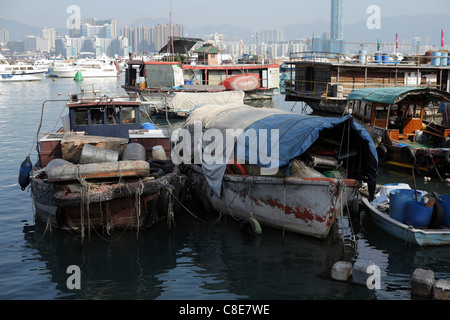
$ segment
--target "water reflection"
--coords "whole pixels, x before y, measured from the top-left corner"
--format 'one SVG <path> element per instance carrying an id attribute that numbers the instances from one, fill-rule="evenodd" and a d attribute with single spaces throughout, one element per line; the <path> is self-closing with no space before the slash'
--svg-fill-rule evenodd
<path id="1" fill-rule="evenodd" d="M 216 218 L 199 211 L 195 204 L 191 204 L 191 209 L 206 222 L 198 220 L 185 212 L 176 218 L 176 228 L 168 232 L 166 224 L 162 222 L 149 230 L 140 232 L 137 240 L 136 233 L 116 231 L 108 238 L 93 233 L 83 246 L 79 235 L 54 230 L 45 232 L 45 226 L 38 224 L 24 228 L 24 238 L 28 246 L 35 249 L 49 272 L 51 281 L 56 284 L 57 299 L 186 299 L 191 300 L 228 299 L 348 299 L 358 292 L 358 298 L 370 299 L 374 297 L 372 292 L 355 288 L 349 283 L 339 283 L 330 279 L 330 271 L 333 264 L 345 256 L 344 246 L 338 229 L 334 228 L 328 240 L 322 241 L 289 233 L 284 234 L 279 230 L 264 228 L 262 237 L 256 238 L 241 232 L 236 221 L 224 216 L 218 224 Z M 81 290 L 68 290 L 66 283 L 69 274 L 65 272 L 70 264 L 81 267 Z"/>

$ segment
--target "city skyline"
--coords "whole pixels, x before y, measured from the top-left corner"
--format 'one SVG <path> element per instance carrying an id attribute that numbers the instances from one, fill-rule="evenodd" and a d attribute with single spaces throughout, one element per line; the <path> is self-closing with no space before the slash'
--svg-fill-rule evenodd
<path id="1" fill-rule="evenodd" d="M 308 23 L 319 20 L 331 22 L 329 12 L 330 0 L 304 1 L 285 0 L 282 5 L 276 5 L 266 0 L 250 0 L 245 2 L 233 0 L 229 0 L 226 6 L 222 6 L 216 9 L 208 9 L 207 2 L 203 0 L 192 0 L 188 2 L 173 0 L 172 9 L 172 22 L 193 28 L 207 25 L 228 24 L 249 29 L 255 31 L 267 29 L 277 29 L 290 24 L 301 23 Z M 11 19 L 34 26 L 62 28 L 66 25 L 68 15 L 65 10 L 71 5 L 78 5 L 84 18 L 95 17 L 99 19 L 113 19 L 117 21 L 119 28 L 126 27 L 143 17 L 161 18 L 169 20 L 170 12 L 170 1 L 157 3 L 141 0 L 136 0 L 129 6 L 120 1 L 61 0 L 57 2 L 43 1 L 19 0 L 2 4 L 1 16 L 6 19 Z M 409 1 L 405 0 L 390 1 L 386 0 L 348 0 L 345 4 L 345 23 L 349 24 L 368 18 L 367 8 L 372 5 L 376 5 L 380 7 L 383 17 L 432 13 L 450 13 L 450 0 L 428 0 L 426 7 L 418 0 Z"/>
<path id="2" fill-rule="evenodd" d="M 146 19 L 142 17 L 129 26 L 122 27 L 113 16 L 108 17 L 102 16 L 88 16 L 84 10 L 78 5 L 72 5 L 67 8 L 66 28 L 73 20 L 73 8 L 78 9 L 77 16 L 81 24 L 74 29 L 66 29 L 69 33 L 69 39 L 66 34 L 57 32 L 60 50 L 55 52 L 68 56 L 72 56 L 77 54 L 86 47 L 90 48 L 98 54 L 108 53 L 124 55 L 128 52 L 140 53 L 145 52 L 158 52 L 167 42 L 168 38 L 171 33 L 175 36 L 201 37 L 208 37 L 216 32 L 212 26 L 209 34 L 189 34 L 185 32 L 185 25 L 172 21 L 172 33 L 168 23 L 163 23 L 164 19 Z M 267 25 L 252 35 L 247 34 L 245 39 L 246 45 L 257 45 L 247 51 L 256 54 L 262 52 L 275 57 L 281 51 L 284 57 L 289 46 L 285 45 L 279 48 L 272 47 L 271 44 L 282 44 L 292 40 L 303 40 L 302 49 L 340 53 L 346 53 L 344 33 L 344 21 L 346 22 L 354 4 L 351 0 L 319 0 L 326 3 L 327 7 L 323 7 L 321 11 L 327 11 L 330 23 L 322 26 L 324 30 L 302 38 L 293 39 L 284 37 L 285 30 L 278 28 L 271 28 Z M 25 50 L 46 52 L 55 51 L 55 35 L 52 35 L 47 47 L 45 39 L 50 39 L 50 37 L 42 32 L 42 37 L 34 35 L 25 36 L 24 43 Z M 234 52 L 240 52 L 242 39 L 226 39 L 227 47 Z M 410 50 L 419 41 L 410 39 L 404 39 Z M 3 39 L 7 38 L 7 30 L 1 29 L 0 37 Z M 117 38 L 117 41 L 101 40 L 94 38 Z M 86 41 L 75 40 L 80 37 L 90 38 Z M 370 14 L 369 9 L 375 6 L 370 6 L 365 14 Z M 366 38 L 366 43 L 374 40 Z M 218 32 L 222 38 L 224 42 L 224 35 Z M 49 50 L 40 50 L 46 46 Z M 44 27 L 48 29 L 53 29 L 53 27 Z M 378 34 L 375 39 L 378 43 Z M 125 37 L 127 42 L 122 41 Z M 378 7 L 381 13 L 382 8 Z"/>

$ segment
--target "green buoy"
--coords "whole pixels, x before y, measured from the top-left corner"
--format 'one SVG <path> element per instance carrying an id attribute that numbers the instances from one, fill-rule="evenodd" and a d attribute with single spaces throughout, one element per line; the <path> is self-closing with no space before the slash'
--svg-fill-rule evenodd
<path id="1" fill-rule="evenodd" d="M 80 71 L 77 71 L 77 72 L 73 80 L 78 81 L 83 81 L 83 79 L 82 75 Z"/>

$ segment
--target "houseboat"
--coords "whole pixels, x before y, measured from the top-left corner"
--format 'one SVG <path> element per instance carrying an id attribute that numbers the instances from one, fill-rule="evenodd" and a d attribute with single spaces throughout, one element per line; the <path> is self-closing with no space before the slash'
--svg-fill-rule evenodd
<path id="1" fill-rule="evenodd" d="M 424 120 L 425 107 L 430 104 L 445 101 L 450 101 L 450 93 L 440 90 L 428 88 L 392 87 L 388 88 L 370 88 L 353 90 L 347 98 L 352 116 L 370 133 L 377 147 L 379 162 L 409 168 L 414 167 L 415 173 L 424 176 L 437 174 L 444 178 L 450 176 L 450 128 L 437 123 Z"/>
<path id="2" fill-rule="evenodd" d="M 114 228 L 131 229 L 139 229 L 150 226 L 164 218 L 170 219 L 180 206 L 185 179 L 179 174 L 178 166 L 174 166 L 170 160 L 170 139 L 168 133 L 162 130 L 141 129 L 140 120 L 140 100 L 132 97 L 84 97 L 74 94 L 67 103 L 68 114 L 63 117 L 64 129 L 39 136 L 37 143 L 38 161 L 33 167 L 28 156 L 20 168 L 19 184 L 24 191 L 29 184 L 36 209 L 36 219 L 57 228 L 64 230 L 80 231 L 82 235 L 92 229 L 108 232 Z"/>
<path id="3" fill-rule="evenodd" d="M 244 91 L 246 99 L 271 99 L 273 95 L 279 92 L 280 69 L 278 64 L 266 63 L 268 61 L 240 61 L 240 64 L 222 60 L 222 51 L 210 44 L 205 44 L 193 52 L 199 56 L 195 62 L 186 55 L 186 51 L 176 52 L 177 57 L 184 56 L 176 61 L 157 61 L 129 60 L 126 72 L 124 89 L 129 92 L 137 92 L 150 100 L 175 92 L 219 92 L 229 90 L 237 90 Z M 184 46 L 182 50 L 188 50 Z"/>
<path id="4" fill-rule="evenodd" d="M 391 60 L 388 55 L 377 53 L 369 55 L 365 52 L 358 54 L 354 59 L 347 58 L 342 54 L 315 52 L 306 52 L 302 53 L 291 53 L 289 64 L 293 65 L 293 80 L 286 88 L 286 101 L 302 101 L 309 105 L 313 111 L 340 114 L 345 114 L 347 105 L 346 100 L 351 91 L 357 89 L 387 87 L 423 87 L 442 90 L 449 92 L 450 88 L 450 68 L 447 64 L 447 59 L 441 59 L 422 56 L 407 57 L 400 59 Z"/>

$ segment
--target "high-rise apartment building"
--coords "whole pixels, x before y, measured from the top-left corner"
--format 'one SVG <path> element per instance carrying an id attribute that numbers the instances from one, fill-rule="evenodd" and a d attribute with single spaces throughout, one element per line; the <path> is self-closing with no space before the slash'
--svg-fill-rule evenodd
<path id="1" fill-rule="evenodd" d="M 46 39 L 48 42 L 48 48 L 51 50 L 49 51 L 54 51 L 55 49 L 55 41 L 57 36 L 57 32 L 55 28 L 47 27 L 43 29 L 42 28 L 41 34 L 43 39 Z"/>
<path id="2" fill-rule="evenodd" d="M 282 29 L 273 29 L 271 30 L 266 30 L 260 31 L 259 42 L 264 43 L 278 43 L 284 41 L 284 33 Z"/>
<path id="3" fill-rule="evenodd" d="M 0 43 L 4 43 L 6 44 L 9 40 L 9 30 L 5 28 L 4 28 L 0 30 Z"/>
<path id="4" fill-rule="evenodd" d="M 171 35 L 175 37 L 182 37 L 184 34 L 184 25 L 172 25 L 172 33 L 169 25 L 158 24 L 158 25 L 151 27 L 146 27 L 142 25 L 134 28 L 122 28 L 120 31 L 120 35 L 124 37 L 128 38 L 131 49 L 134 53 L 157 52 L 166 45 Z"/>

